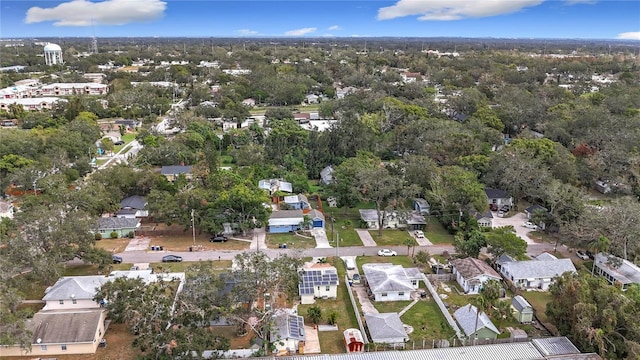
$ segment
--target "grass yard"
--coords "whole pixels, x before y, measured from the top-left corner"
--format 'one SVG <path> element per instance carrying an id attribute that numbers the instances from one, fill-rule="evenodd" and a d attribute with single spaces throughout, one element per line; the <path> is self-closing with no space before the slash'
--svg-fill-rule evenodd
<path id="1" fill-rule="evenodd" d="M 378 230 L 370 230 L 369 232 L 378 246 L 398 246 L 403 245 L 407 239 L 413 239 L 409 233 L 405 230 L 392 229 L 382 230 L 382 235 L 380 236 Z"/>
<path id="2" fill-rule="evenodd" d="M 410 257 L 401 255 L 391 257 L 373 256 L 357 256 L 356 261 L 360 275 L 365 273 L 362 270 L 362 265 L 368 263 L 391 263 L 397 265 L 401 265 L 406 268 L 415 267 Z"/>
<path id="3" fill-rule="evenodd" d="M 103 249 L 113 253 L 120 253 L 124 251 L 130 240 L 131 239 L 125 238 L 121 238 L 119 239 L 103 239 L 95 242 L 95 246 Z"/>
<path id="4" fill-rule="evenodd" d="M 412 326 L 415 330 L 409 335 L 412 341 L 420 342 L 424 339 L 436 340 L 452 338 L 455 334 L 454 330 L 449 326 L 437 305 L 432 299 L 428 298 L 428 300 L 420 300 L 400 318 L 405 323 Z"/>
<path id="5" fill-rule="evenodd" d="M 286 244 L 287 248 L 300 249 L 304 249 L 315 248 L 316 244 L 315 239 L 312 237 L 308 238 L 295 235 L 292 233 L 268 233 L 266 236 L 266 241 L 268 248 L 274 249 L 279 247 L 279 245 Z"/>
<path id="6" fill-rule="evenodd" d="M 191 232 L 187 232 L 179 235 L 150 237 L 151 240 L 149 244 L 151 246 L 163 246 L 165 251 L 175 251 L 184 252 L 189 251 L 189 247 L 194 246 L 194 241 Z M 201 246 L 205 250 L 241 250 L 248 249 L 250 242 L 246 241 L 233 240 L 229 240 L 225 242 L 209 242 L 210 235 L 206 234 L 196 235 L 195 242 L 196 246 Z"/>
<path id="7" fill-rule="evenodd" d="M 427 228 L 425 232 L 425 236 L 431 243 L 436 244 L 452 244 L 453 242 L 454 236 L 449 233 L 438 221 L 433 220 L 429 222 Z"/>
<path id="8" fill-rule="evenodd" d="M 343 229 L 342 228 L 336 233 L 339 235 L 332 235 L 335 237 L 339 237 L 339 247 L 361 246 L 363 245 L 361 240 L 359 236 L 352 226 L 351 228 Z M 330 244 L 335 247 L 335 240 L 331 241 L 332 234 L 330 228 L 326 229 L 327 236 L 330 240 Z"/>
<path id="9" fill-rule="evenodd" d="M 413 301 L 407 300 L 409 301 L 392 301 L 380 302 L 372 301 L 372 303 L 377 310 L 381 313 L 387 313 L 394 312 L 398 313 Z"/>
<path id="10" fill-rule="evenodd" d="M 340 330 L 336 331 L 319 332 L 319 339 L 322 353 L 344 353 L 345 351 L 343 340 L 343 331 L 348 328 L 358 328 L 353 308 L 346 288 L 347 284 L 343 281 L 346 271 L 343 262 L 339 259 L 332 257 L 327 260 L 337 268 L 340 281 L 337 293 L 337 299 L 317 299 L 315 305 L 319 306 L 322 310 L 323 319 L 320 323 L 326 323 L 326 319 L 327 315 L 334 311 L 337 315 L 336 322 Z M 312 305 L 298 305 L 298 313 L 305 317 L 307 311 Z"/>
<path id="11" fill-rule="evenodd" d="M 548 292 L 529 291 L 531 292 L 523 292 L 522 295 L 532 306 L 534 308 L 536 316 L 543 322 L 548 323 L 549 321 L 545 313 L 546 309 L 546 305 L 551 301 L 552 295 Z"/>

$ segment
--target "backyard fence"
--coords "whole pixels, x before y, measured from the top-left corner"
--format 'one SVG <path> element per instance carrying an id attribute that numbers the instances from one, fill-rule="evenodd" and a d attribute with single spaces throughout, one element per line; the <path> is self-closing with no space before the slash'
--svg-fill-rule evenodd
<path id="1" fill-rule="evenodd" d="M 454 330 L 459 340 L 464 339 L 464 336 L 459 328 L 457 324 L 442 301 L 437 292 L 425 274 L 422 274 L 424 282 L 427 288 L 446 320 L 449 324 Z"/>
<path id="2" fill-rule="evenodd" d="M 348 294 L 353 307 L 356 318 L 357 321 L 365 344 L 368 344 L 369 342 L 358 308 L 357 304 L 354 297 L 353 292 L 351 288 L 349 280 L 347 276 L 345 276 L 344 281 L 346 285 Z"/>
<path id="3" fill-rule="evenodd" d="M 458 347 L 476 345 L 501 344 L 508 343 L 528 342 L 533 338 L 514 338 L 492 339 L 465 339 L 461 341 L 455 337 L 448 339 L 425 339 L 405 342 L 404 345 L 400 344 L 390 344 L 368 343 L 364 349 L 368 352 L 396 350 L 416 350 L 451 347 Z"/>
<path id="4" fill-rule="evenodd" d="M 456 275 L 451 273 L 446 273 L 448 274 L 425 274 L 429 281 L 434 282 L 444 282 L 455 281 L 456 279 Z"/>

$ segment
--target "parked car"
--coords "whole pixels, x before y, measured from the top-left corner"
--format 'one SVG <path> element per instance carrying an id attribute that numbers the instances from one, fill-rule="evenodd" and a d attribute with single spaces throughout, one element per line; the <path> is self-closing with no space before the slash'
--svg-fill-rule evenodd
<path id="1" fill-rule="evenodd" d="M 498 205 L 493 203 L 491 203 L 490 205 L 489 203 L 490 210 L 493 211 L 498 211 Z"/>
<path id="2" fill-rule="evenodd" d="M 504 217 L 506 213 L 503 211 L 498 211 L 497 214 L 498 217 Z"/>
<path id="3" fill-rule="evenodd" d="M 527 221 L 522 224 L 523 227 L 531 229 L 537 229 L 538 227 L 537 225 L 531 222 Z"/>
<path id="4" fill-rule="evenodd" d="M 123 145 L 126 143 L 122 140 L 117 140 L 119 141 L 114 142 L 114 145 Z"/>
<path id="5" fill-rule="evenodd" d="M 226 242 L 227 240 L 228 239 L 224 236 L 220 235 L 215 235 L 217 236 L 210 237 L 209 241 L 212 242 Z"/>
<path id="6" fill-rule="evenodd" d="M 510 211 L 510 206 L 508 205 L 502 205 L 499 210 L 504 212 L 506 213 Z"/>
<path id="7" fill-rule="evenodd" d="M 182 262 L 183 258 L 181 256 L 173 255 L 165 255 L 167 256 L 162 257 L 162 262 Z"/>
<path id="8" fill-rule="evenodd" d="M 355 262 L 353 258 L 349 257 L 344 259 L 346 269 L 351 270 L 355 269 L 356 267 L 356 266 Z"/>
<path id="9" fill-rule="evenodd" d="M 352 278 L 352 283 L 355 284 L 360 284 L 361 282 L 361 278 L 359 274 L 354 274 Z"/>
<path id="10" fill-rule="evenodd" d="M 397 252 L 389 249 L 382 249 L 378 251 L 378 256 L 396 256 L 397 254 Z"/>
<path id="11" fill-rule="evenodd" d="M 595 257 L 594 253 L 588 250 L 585 252 L 586 254 L 589 258 L 589 259 L 594 260 L 595 258 Z"/>
<path id="12" fill-rule="evenodd" d="M 119 264 L 123 262 L 123 261 L 122 257 L 114 255 L 112 255 L 112 260 L 113 264 Z"/>
<path id="13" fill-rule="evenodd" d="M 589 260 L 589 256 L 584 252 L 579 250 L 575 252 L 577 253 L 576 254 L 580 259 L 585 260 Z"/>
<path id="14" fill-rule="evenodd" d="M 415 233 L 416 238 L 420 238 L 421 239 L 425 238 L 424 232 L 420 230 L 416 230 Z"/>

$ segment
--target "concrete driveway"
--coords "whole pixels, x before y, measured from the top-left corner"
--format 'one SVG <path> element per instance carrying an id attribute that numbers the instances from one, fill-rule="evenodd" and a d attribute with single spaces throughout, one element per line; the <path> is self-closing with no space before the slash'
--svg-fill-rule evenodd
<path id="1" fill-rule="evenodd" d="M 527 242 L 527 244 L 532 244 L 536 243 L 527 235 L 531 232 L 535 230 L 523 227 L 522 224 L 528 220 L 525 213 L 521 212 L 515 214 L 510 217 L 501 218 L 497 216 L 497 212 L 492 212 L 493 216 L 492 226 L 493 228 L 506 226 L 510 225 L 514 227 L 517 236 L 521 238 Z"/>
<path id="2" fill-rule="evenodd" d="M 367 288 L 364 286 L 353 286 L 352 289 L 360 303 L 363 314 L 375 314 L 379 313 L 377 309 L 373 306 L 367 294 Z"/>

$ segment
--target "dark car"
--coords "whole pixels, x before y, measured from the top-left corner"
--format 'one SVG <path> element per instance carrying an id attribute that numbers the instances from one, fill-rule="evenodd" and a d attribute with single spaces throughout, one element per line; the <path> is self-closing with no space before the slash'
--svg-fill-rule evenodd
<path id="1" fill-rule="evenodd" d="M 504 206 L 501 206 L 499 210 L 505 212 L 505 213 L 510 211 L 510 206 L 506 205 L 502 205 Z"/>
<path id="2" fill-rule="evenodd" d="M 119 264 L 123 262 L 123 261 L 122 257 L 114 255 L 112 255 L 112 260 L 113 264 Z"/>
<path id="3" fill-rule="evenodd" d="M 119 141 L 114 142 L 114 145 L 123 145 L 126 143 L 122 140 L 117 140 Z"/>
<path id="4" fill-rule="evenodd" d="M 489 203 L 490 210 L 493 211 L 498 211 L 498 205 L 493 203 L 491 203 L 490 205 Z"/>
<path id="5" fill-rule="evenodd" d="M 212 237 L 208 240 L 211 242 L 226 242 L 227 240 L 228 239 L 224 236 L 220 235 L 217 235 Z"/>
<path id="6" fill-rule="evenodd" d="M 595 258 L 595 256 L 591 251 L 587 250 L 585 252 L 589 259 L 594 260 Z"/>
<path id="7" fill-rule="evenodd" d="M 183 258 L 181 256 L 173 255 L 165 255 L 167 256 L 162 257 L 162 262 L 182 262 Z"/>

